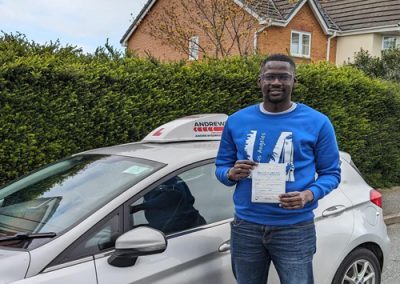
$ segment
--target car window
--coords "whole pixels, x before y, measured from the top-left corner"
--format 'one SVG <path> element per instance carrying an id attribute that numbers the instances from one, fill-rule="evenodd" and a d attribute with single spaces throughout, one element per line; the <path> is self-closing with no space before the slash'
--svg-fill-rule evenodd
<path id="1" fill-rule="evenodd" d="M 52 266 L 64 263 L 100 253 L 114 248 L 116 239 L 121 235 L 123 230 L 122 223 L 122 210 L 118 209 L 100 222 L 83 235 L 70 246 L 52 262 L 49 266 Z"/>
<path id="2" fill-rule="evenodd" d="M 152 174 L 165 165 L 152 161 L 128 157 L 108 155 L 77 155 L 55 163 L 29 175 L 6 186 L 0 190 L 0 236 L 7 236 L 19 233 L 42 233 L 53 232 L 57 235 L 61 234 L 111 200 L 146 177 Z M 8 246 L 25 247 L 28 241 L 9 243 Z M 34 248 L 32 244 L 28 244 L 30 250 Z"/>
<path id="3" fill-rule="evenodd" d="M 189 169 L 171 177 L 167 180 L 147 191 L 142 198 L 130 205 L 131 221 L 133 226 L 148 225 L 161 231 L 168 235 L 174 233 L 227 219 L 233 216 L 232 192 L 233 188 L 225 186 L 218 181 L 215 176 L 215 167 L 214 162 Z"/>

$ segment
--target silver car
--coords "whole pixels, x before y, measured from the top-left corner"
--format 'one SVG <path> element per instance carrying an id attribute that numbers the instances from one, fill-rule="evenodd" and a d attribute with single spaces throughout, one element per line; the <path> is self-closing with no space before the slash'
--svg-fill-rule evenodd
<path id="1" fill-rule="evenodd" d="M 139 142 L 92 150 L 74 155 L 45 167 L 5 186 L 0 191 L 0 283 L 184 283 L 234 283 L 230 262 L 230 225 L 233 215 L 232 195 L 234 188 L 225 186 L 216 180 L 214 162 L 226 116 L 221 114 L 208 114 L 187 117 L 168 123 L 152 131 L 146 138 Z M 315 213 L 317 236 L 317 250 L 314 260 L 315 283 L 379 283 L 381 274 L 389 249 L 389 241 L 382 214 L 381 194 L 365 182 L 352 162 L 349 154 L 341 153 L 342 182 L 336 190 L 320 201 Z M 269 283 L 280 283 L 272 266 Z"/>

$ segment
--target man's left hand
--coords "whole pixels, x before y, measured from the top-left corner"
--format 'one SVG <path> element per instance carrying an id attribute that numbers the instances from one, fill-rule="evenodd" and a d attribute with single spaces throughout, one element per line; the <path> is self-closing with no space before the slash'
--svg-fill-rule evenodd
<path id="1" fill-rule="evenodd" d="M 306 203 L 311 202 L 314 198 L 313 193 L 309 190 L 303 190 L 305 191 L 297 192 L 299 191 L 290 192 L 283 194 L 279 195 L 280 206 L 286 209 L 300 209 L 304 207 Z"/>

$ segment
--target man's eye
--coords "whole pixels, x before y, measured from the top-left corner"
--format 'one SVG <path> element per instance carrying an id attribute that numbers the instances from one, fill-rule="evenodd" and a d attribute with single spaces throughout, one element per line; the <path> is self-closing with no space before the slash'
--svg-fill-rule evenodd
<path id="1" fill-rule="evenodd" d="M 281 80 L 288 80 L 292 77 L 291 76 L 287 74 L 282 74 L 284 75 L 280 75 L 279 78 Z"/>
<path id="2" fill-rule="evenodd" d="M 275 81 L 273 80 L 278 79 L 280 81 L 289 81 L 292 77 L 292 75 L 288 74 L 271 74 L 269 75 L 263 75 L 262 79 L 263 78 L 266 81 Z"/>

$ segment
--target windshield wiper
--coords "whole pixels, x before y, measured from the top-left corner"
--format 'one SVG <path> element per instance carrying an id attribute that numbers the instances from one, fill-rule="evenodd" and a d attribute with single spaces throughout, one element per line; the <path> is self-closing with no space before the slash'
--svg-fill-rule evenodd
<path id="1" fill-rule="evenodd" d="M 1 241 L 18 240 L 33 239 L 38 238 L 52 238 L 56 236 L 56 233 L 52 232 L 40 233 L 36 233 L 22 232 L 11 236 L 1 237 L 0 238 L 0 243 Z"/>

